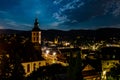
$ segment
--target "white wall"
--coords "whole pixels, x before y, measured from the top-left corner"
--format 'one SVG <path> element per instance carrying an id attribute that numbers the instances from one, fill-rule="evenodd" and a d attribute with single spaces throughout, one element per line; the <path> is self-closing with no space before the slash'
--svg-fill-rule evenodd
<path id="1" fill-rule="evenodd" d="M 34 69 L 34 67 L 36 71 L 37 69 L 38 68 L 42 66 L 46 66 L 46 61 L 35 61 L 33 62 L 25 62 L 21 64 L 23 65 L 26 75 L 27 76 L 34 71 Z M 29 68 L 30 70 L 28 72 L 28 64 L 30 67 Z"/>

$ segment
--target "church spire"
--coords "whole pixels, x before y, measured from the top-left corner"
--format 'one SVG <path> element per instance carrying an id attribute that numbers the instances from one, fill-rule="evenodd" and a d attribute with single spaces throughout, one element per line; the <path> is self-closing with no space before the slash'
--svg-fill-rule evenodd
<path id="1" fill-rule="evenodd" d="M 34 23 L 34 27 L 39 27 L 38 18 L 36 18 Z"/>
<path id="2" fill-rule="evenodd" d="M 41 44 L 41 31 L 39 27 L 38 19 L 36 18 L 34 21 L 34 26 L 32 30 L 32 43 L 39 44 Z"/>
<path id="3" fill-rule="evenodd" d="M 36 18 L 34 23 L 34 27 L 32 31 L 40 31 L 39 26 L 38 18 Z"/>

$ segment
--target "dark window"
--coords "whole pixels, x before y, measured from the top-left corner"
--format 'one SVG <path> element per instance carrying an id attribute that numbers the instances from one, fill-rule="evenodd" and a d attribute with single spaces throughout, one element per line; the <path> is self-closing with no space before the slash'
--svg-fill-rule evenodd
<path id="1" fill-rule="evenodd" d="M 39 41 L 39 37 L 37 37 L 37 41 Z"/>
<path id="2" fill-rule="evenodd" d="M 46 63 L 46 66 L 50 64 Z"/>
<path id="3" fill-rule="evenodd" d="M 34 36 L 34 42 L 36 40 Z"/>
<path id="4" fill-rule="evenodd" d="M 115 62 L 112 63 L 115 65 Z"/>
<path id="5" fill-rule="evenodd" d="M 32 34 L 35 36 L 35 33 Z"/>
<path id="6" fill-rule="evenodd" d="M 30 72 L 30 64 L 27 64 L 27 72 Z"/>
<path id="7" fill-rule="evenodd" d="M 37 33 L 37 37 L 39 34 L 40 33 Z"/>
<path id="8" fill-rule="evenodd" d="M 109 62 L 107 62 L 107 65 L 109 65 Z"/>
<path id="9" fill-rule="evenodd" d="M 39 63 L 39 67 L 41 64 L 42 63 Z"/>
<path id="10" fill-rule="evenodd" d="M 36 70 L 36 64 L 34 62 L 33 69 L 34 70 Z"/>

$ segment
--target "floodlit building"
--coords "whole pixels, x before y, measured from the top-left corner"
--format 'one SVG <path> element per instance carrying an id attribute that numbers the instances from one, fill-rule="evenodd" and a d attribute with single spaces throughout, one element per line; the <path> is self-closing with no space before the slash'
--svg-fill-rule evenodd
<path id="1" fill-rule="evenodd" d="M 101 76 L 102 80 L 106 80 L 107 78 L 107 76 L 106 76 L 108 72 L 109 72 L 111 68 L 115 66 L 115 64 L 119 64 L 120 62 L 119 58 L 120 59 L 119 55 L 120 51 L 120 48 L 118 47 L 104 47 L 100 49 L 99 52 L 96 53 L 98 54 L 101 61 L 101 65 L 102 69 Z"/>
<path id="2" fill-rule="evenodd" d="M 42 61 L 38 61 L 28 62 L 23 62 L 22 64 L 25 70 L 26 76 L 27 76 L 31 73 L 36 70 L 40 67 L 42 66 L 46 66 L 46 61 L 44 60 L 40 60 Z"/>
<path id="3" fill-rule="evenodd" d="M 41 31 L 39 27 L 38 19 L 35 19 L 34 26 L 34 28 L 32 30 L 32 43 L 39 44 L 41 44 Z"/>
<path id="4" fill-rule="evenodd" d="M 37 68 L 41 67 L 41 66 L 46 66 L 46 61 L 44 59 L 35 59 L 35 60 L 34 59 L 29 61 L 23 61 L 22 64 L 25 70 L 25 72 L 27 77 L 29 74 L 38 69 Z M 34 26 L 31 32 L 32 34 L 31 34 L 31 37 L 32 38 L 31 41 L 33 44 L 36 50 L 37 49 L 38 50 L 41 51 L 41 31 L 39 27 L 38 19 L 37 18 L 35 19 Z M 36 53 L 35 54 L 36 54 Z M 37 55 L 36 55 L 37 56 Z"/>

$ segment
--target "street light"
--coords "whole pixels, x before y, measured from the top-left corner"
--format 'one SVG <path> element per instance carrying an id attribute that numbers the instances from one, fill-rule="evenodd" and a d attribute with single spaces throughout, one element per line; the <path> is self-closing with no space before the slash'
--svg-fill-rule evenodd
<path id="1" fill-rule="evenodd" d="M 53 52 L 52 56 L 53 54 L 53 63 L 55 63 L 56 57 L 56 52 Z"/>
<path id="2" fill-rule="evenodd" d="M 106 70 L 104 70 L 102 74 L 102 80 L 106 80 Z"/>
<path id="3" fill-rule="evenodd" d="M 51 52 L 48 50 L 46 50 L 46 54 L 49 54 Z"/>
<path id="4" fill-rule="evenodd" d="M 53 56 L 57 55 L 56 54 L 56 52 L 53 52 Z"/>
<path id="5" fill-rule="evenodd" d="M 50 52 L 49 50 L 46 50 L 46 52 L 45 56 L 47 57 Z"/>

